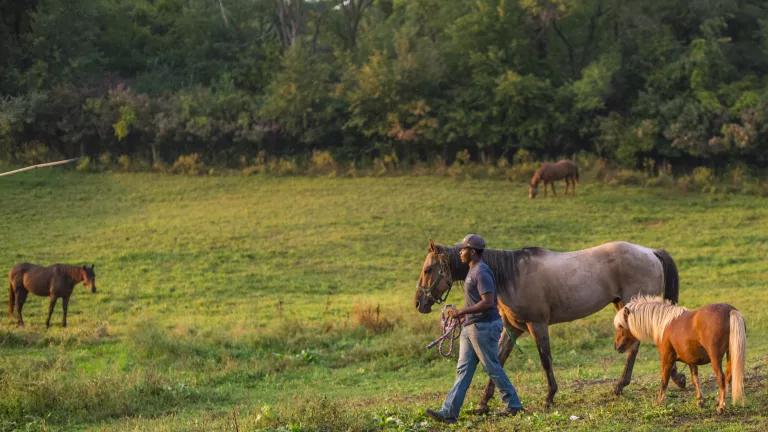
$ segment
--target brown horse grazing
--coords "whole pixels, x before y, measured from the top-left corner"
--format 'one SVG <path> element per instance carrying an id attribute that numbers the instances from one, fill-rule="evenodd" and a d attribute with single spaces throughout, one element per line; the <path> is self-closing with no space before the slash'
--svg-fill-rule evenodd
<path id="1" fill-rule="evenodd" d="M 545 196 L 547 195 L 547 184 L 551 185 L 552 192 L 556 197 L 554 182 L 558 180 L 565 179 L 566 183 L 565 195 L 568 193 L 568 187 L 572 185 L 572 194 L 575 195 L 576 184 L 579 179 L 578 167 L 573 161 L 567 160 L 561 160 L 555 163 L 543 163 L 539 169 L 534 173 L 530 181 L 529 188 L 529 199 L 535 198 L 538 193 L 538 184 L 543 181 Z"/>
<path id="2" fill-rule="evenodd" d="M 18 326 L 24 326 L 22 310 L 29 291 L 39 296 L 49 296 L 49 303 L 48 316 L 46 322 L 46 327 L 50 327 L 50 320 L 57 300 L 61 296 L 63 304 L 63 327 L 67 327 L 67 314 L 69 299 L 73 291 L 74 286 L 81 281 L 86 287 L 90 286 L 92 293 L 96 293 L 96 277 L 93 266 L 77 266 L 61 264 L 56 264 L 48 267 L 44 267 L 28 263 L 21 263 L 14 266 L 9 273 L 9 301 L 8 306 L 9 314 L 13 316 L 15 306 L 18 316 Z"/>
<path id="3" fill-rule="evenodd" d="M 673 305 L 660 297 L 641 296 L 631 301 L 618 311 L 614 319 L 616 333 L 614 345 L 620 353 L 642 341 L 652 341 L 656 344 L 660 354 L 662 375 L 661 388 L 658 394 L 658 403 L 663 403 L 672 367 L 677 360 L 688 364 L 696 391 L 696 397 L 699 407 L 703 407 L 703 400 L 698 377 L 698 365 L 711 363 L 719 388 L 717 411 L 718 415 L 725 410 L 726 384 L 731 383 L 733 403 L 743 402 L 743 379 L 746 345 L 746 333 L 744 319 L 738 310 L 727 304 L 711 304 L 692 311 L 680 306 Z M 727 368 L 724 376 L 721 366 L 724 353 L 728 359 Z"/>
<path id="4" fill-rule="evenodd" d="M 675 263 L 666 251 L 624 242 L 610 242 L 589 249 L 560 253 L 538 248 L 526 248 L 512 251 L 486 249 L 482 257 L 493 272 L 497 287 L 497 303 L 505 327 L 499 342 L 499 358 L 502 366 L 510 353 L 517 338 L 527 331 L 534 337 L 542 365 L 546 373 L 549 391 L 546 400 L 547 407 L 552 404 L 558 387 L 552 369 L 548 325 L 572 321 L 596 313 L 612 302 L 617 310 L 637 294 L 659 294 L 673 301 L 678 300 L 678 275 Z M 468 274 L 468 266 L 460 261 L 458 248 L 437 245 L 431 242 L 421 271 L 415 297 L 415 307 L 421 313 L 430 313 L 433 304 L 444 302 L 454 281 L 463 281 Z M 630 383 L 632 370 L 639 346 L 633 346 L 628 353 L 624 372 L 614 390 L 617 395 Z M 489 381 L 477 411 L 487 410 L 487 404 L 494 391 L 493 383 Z M 685 384 L 685 377 L 673 370 L 673 379 L 682 388 Z"/>

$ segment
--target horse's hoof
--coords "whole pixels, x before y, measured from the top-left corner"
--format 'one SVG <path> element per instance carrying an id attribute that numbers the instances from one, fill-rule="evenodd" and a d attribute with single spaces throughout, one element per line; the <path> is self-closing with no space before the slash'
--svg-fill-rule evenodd
<path id="1" fill-rule="evenodd" d="M 716 412 L 719 416 L 720 415 L 724 413 L 724 407 L 722 407 L 718 406 L 716 410 Z"/>
<path id="2" fill-rule="evenodd" d="M 704 408 L 705 404 L 703 400 L 699 400 L 698 402 L 697 400 L 697 406 L 700 408 Z"/>
<path id="3" fill-rule="evenodd" d="M 617 384 L 614 388 L 614 394 L 617 396 L 621 396 L 624 386 L 620 384 Z"/>

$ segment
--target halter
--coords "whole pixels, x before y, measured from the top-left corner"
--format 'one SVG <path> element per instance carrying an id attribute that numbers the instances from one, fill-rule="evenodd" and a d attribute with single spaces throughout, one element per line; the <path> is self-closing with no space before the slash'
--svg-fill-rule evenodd
<path id="1" fill-rule="evenodd" d="M 419 290 L 429 299 L 434 303 L 439 304 L 443 303 L 447 298 L 451 290 L 453 281 L 448 261 L 439 260 L 437 272 L 437 277 L 434 277 L 432 283 L 429 287 L 419 287 Z M 448 280 L 448 289 L 443 294 L 438 297 L 436 297 L 432 294 L 439 283 L 446 276 Z"/>

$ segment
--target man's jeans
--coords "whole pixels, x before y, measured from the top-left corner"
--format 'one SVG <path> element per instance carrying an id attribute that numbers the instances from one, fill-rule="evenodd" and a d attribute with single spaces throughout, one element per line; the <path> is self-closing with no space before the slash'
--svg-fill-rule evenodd
<path id="1" fill-rule="evenodd" d="M 479 322 L 463 327 L 460 338 L 460 351 L 457 366 L 456 380 L 452 388 L 448 393 L 440 412 L 444 417 L 457 418 L 476 369 L 478 362 L 482 363 L 488 374 L 502 395 L 502 399 L 508 408 L 521 409 L 522 405 L 515 389 L 500 364 L 498 357 L 498 342 L 501 334 L 502 326 L 501 319 L 491 322 Z"/>

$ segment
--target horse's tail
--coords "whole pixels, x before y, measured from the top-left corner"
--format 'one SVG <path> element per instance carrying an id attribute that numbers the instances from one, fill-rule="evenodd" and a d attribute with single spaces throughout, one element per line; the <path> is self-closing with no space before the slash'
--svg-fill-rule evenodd
<path id="1" fill-rule="evenodd" d="M 678 302 L 679 296 L 679 279 L 677 267 L 669 253 L 662 249 L 655 249 L 653 252 L 655 256 L 659 259 L 663 267 L 664 281 L 664 290 L 663 297 L 675 304 Z"/>
<path id="2" fill-rule="evenodd" d="M 743 384 L 746 346 L 746 331 L 745 324 L 742 314 L 737 310 L 731 310 L 730 315 L 729 356 L 729 367 L 731 371 L 731 383 L 732 403 L 744 403 Z"/>

